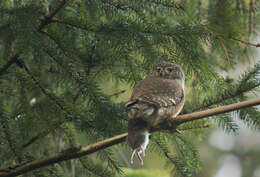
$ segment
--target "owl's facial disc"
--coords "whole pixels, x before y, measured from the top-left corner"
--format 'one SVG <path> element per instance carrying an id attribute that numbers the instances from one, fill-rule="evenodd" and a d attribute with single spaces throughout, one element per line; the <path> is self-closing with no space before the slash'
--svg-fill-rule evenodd
<path id="1" fill-rule="evenodd" d="M 151 75 L 158 77 L 169 79 L 178 80 L 183 83 L 185 79 L 184 74 L 182 70 L 177 64 L 165 62 L 163 62 L 159 64 L 155 66 L 156 67 L 152 70 Z"/>
<path id="2" fill-rule="evenodd" d="M 167 67 L 166 70 L 167 73 L 170 74 L 174 74 L 174 68 L 170 67 Z"/>
<path id="3" fill-rule="evenodd" d="M 156 75 L 161 77 L 165 77 L 165 73 L 163 69 L 164 68 L 158 67 L 156 69 Z"/>

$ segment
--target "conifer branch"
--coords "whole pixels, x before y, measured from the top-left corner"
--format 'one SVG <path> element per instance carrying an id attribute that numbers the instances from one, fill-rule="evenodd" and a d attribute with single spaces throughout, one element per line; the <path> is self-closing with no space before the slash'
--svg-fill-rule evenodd
<path id="1" fill-rule="evenodd" d="M 234 37 L 230 34 L 216 34 L 205 26 L 206 25 L 202 25 L 203 28 L 215 38 L 217 39 L 218 38 L 224 38 L 233 40 L 237 41 L 246 45 L 248 45 L 256 47 L 260 47 L 260 43 L 253 43 L 239 39 Z"/>
<path id="2" fill-rule="evenodd" d="M 42 138 L 48 135 L 50 133 L 47 131 L 43 131 L 45 132 L 42 132 L 38 134 L 32 138 L 27 142 L 22 145 L 21 148 L 22 149 L 23 149 L 29 146 L 39 139 L 40 138 Z"/>
<path id="3" fill-rule="evenodd" d="M 93 144 L 80 148 L 76 148 L 73 150 L 66 150 L 58 154 L 36 160 L 12 167 L 2 168 L 0 170 L 0 177 L 6 177 L 17 176 L 36 169 L 49 165 L 60 162 L 77 158 L 90 154 L 122 142 L 126 139 L 127 133 L 125 133 Z M 215 108 L 203 111 L 177 116 L 176 118 L 172 118 L 171 121 L 174 124 L 179 125 L 186 122 L 193 121 L 211 116 L 232 111 L 248 107 L 254 106 L 260 104 L 260 98 L 255 98 L 257 99 L 253 99 L 246 101 L 240 102 L 233 104 L 222 106 Z M 158 131 L 162 129 L 156 129 L 152 131 Z"/>
<path id="4" fill-rule="evenodd" d="M 57 18 L 54 18 L 50 20 L 52 21 L 50 22 L 55 23 L 63 24 L 65 25 L 72 26 L 72 27 L 84 30 L 92 32 L 100 32 L 100 30 L 96 29 L 92 29 L 86 26 L 81 26 L 83 25 L 76 24 L 67 20 L 65 20 Z"/>
<path id="5" fill-rule="evenodd" d="M 3 120 L 1 120 L 2 128 L 3 128 L 3 132 L 4 136 L 8 143 L 10 149 L 16 158 L 18 163 L 19 161 L 19 164 L 22 160 L 17 151 L 15 148 L 15 144 L 11 139 L 11 138 L 8 128 L 6 124 Z"/>
<path id="6" fill-rule="evenodd" d="M 152 0 L 148 0 L 152 3 L 153 3 L 158 6 L 161 6 L 169 8 L 173 8 L 184 11 L 185 10 L 184 6 L 183 6 L 180 4 L 175 4 L 174 2 L 172 3 L 166 3 L 158 1 Z"/>
<path id="7" fill-rule="evenodd" d="M 246 101 L 240 102 L 228 105 L 222 106 L 216 108 L 210 109 L 204 111 L 196 112 L 188 114 L 178 116 L 175 118 L 171 120 L 173 122 L 178 124 L 178 125 L 183 123 L 200 119 L 210 116 L 216 115 L 224 113 L 229 112 L 240 109 L 253 106 L 258 105 L 260 104 L 260 98 L 255 98 L 257 99 L 253 99 Z"/>
<path id="8" fill-rule="evenodd" d="M 52 22 L 50 21 L 66 3 L 67 2 L 66 0 L 62 0 L 60 4 L 59 4 L 57 8 L 56 8 L 44 17 L 45 18 L 41 20 L 41 23 L 38 29 L 39 33 L 41 31 L 43 27 L 44 27 L 50 23 Z M 18 58 L 19 54 L 19 52 L 17 52 L 10 56 L 10 57 L 5 65 L 1 68 L 0 69 L 0 76 L 13 64 L 15 63 Z M 5 27 L 9 27 L 10 25 L 8 24 L 6 25 L 5 26 Z"/>
<path id="9" fill-rule="evenodd" d="M 219 104 L 227 100 L 241 95 L 246 92 L 250 91 L 260 86 L 260 83 L 257 84 L 247 88 L 242 88 L 238 90 L 233 94 L 222 97 L 216 100 L 214 100 L 209 103 L 205 105 L 200 106 L 192 110 L 193 112 L 196 111 L 207 108 L 213 105 Z"/>
<path id="10" fill-rule="evenodd" d="M 199 129 L 210 128 L 210 124 L 206 124 L 202 126 L 199 126 L 191 127 L 180 129 L 177 130 L 181 131 L 185 131 L 190 130 Z"/>
<path id="11" fill-rule="evenodd" d="M 244 44 L 256 47 L 260 47 L 260 43 L 253 43 L 239 39 L 234 37 L 230 34 L 227 35 L 223 34 L 216 34 L 212 31 L 207 28 L 206 26 L 202 25 L 203 28 L 208 32 L 215 38 L 222 38 L 231 39 L 239 42 Z M 53 20 L 49 20 L 54 23 L 58 23 L 71 26 L 76 28 L 92 32 L 102 32 L 102 27 L 98 29 L 93 29 L 86 26 L 81 26 L 83 25 L 76 24 L 72 22 L 61 19 L 55 18 L 51 19 Z M 159 34 L 167 36 L 171 37 L 173 34 L 170 32 L 163 32 L 157 31 L 157 33 L 161 33 Z M 150 29 L 146 29 L 146 30 L 140 32 L 149 34 L 156 33 L 150 30 Z M 222 43 L 221 46 L 222 47 L 227 58 L 229 58 L 226 50 Z"/>
<path id="12" fill-rule="evenodd" d="M 225 46 L 221 40 L 219 41 L 220 43 L 220 45 L 224 52 L 225 56 L 228 61 L 230 61 L 229 55 L 227 50 Z"/>
<path id="13" fill-rule="evenodd" d="M 220 37 L 227 38 L 237 41 L 244 44 L 256 47 L 260 47 L 260 43 L 255 43 L 257 44 L 249 42 L 248 42 L 234 37 L 230 35 L 219 35 Z"/>
<path id="14" fill-rule="evenodd" d="M 50 20 L 53 23 L 57 23 L 66 25 L 79 29 L 84 30 L 95 33 L 100 33 L 106 30 L 105 26 L 101 26 L 98 28 L 91 28 L 85 25 L 83 26 L 84 25 L 79 25 L 79 23 L 75 24 L 77 23 L 64 19 L 54 18 Z M 165 36 L 172 37 L 173 35 L 173 33 L 171 32 L 153 31 L 150 29 L 146 29 L 142 31 L 138 31 L 141 33 L 148 34 L 158 34 L 158 33 Z M 115 31 L 118 29 L 112 29 Z M 110 28 L 109 30 L 111 30 Z M 127 30 L 126 28 L 125 30 Z"/>
<path id="15" fill-rule="evenodd" d="M 62 0 L 61 2 L 54 10 L 44 17 L 44 18 L 41 22 L 40 27 L 39 25 L 38 31 L 41 31 L 42 29 L 42 28 L 51 23 L 51 19 L 61 10 L 66 3 L 67 2 L 66 0 Z"/>
<path id="16" fill-rule="evenodd" d="M 44 95 L 45 95 L 50 99 L 62 110 L 64 110 L 64 107 L 57 101 L 55 97 L 51 94 L 44 88 L 43 88 L 39 82 L 33 75 L 29 69 L 24 63 L 23 61 L 17 59 L 16 62 L 16 63 L 20 68 L 24 69 L 26 73 L 30 76 L 35 85 L 41 90 Z"/>
<path id="17" fill-rule="evenodd" d="M 19 55 L 19 54 L 17 51 L 16 53 L 10 56 L 6 64 L 0 68 L 0 76 L 3 75 L 10 66 L 15 63 Z"/>
<path id="18" fill-rule="evenodd" d="M 126 90 L 122 90 L 120 91 L 119 91 L 110 95 L 108 95 L 108 97 L 112 97 L 117 96 L 126 92 Z"/>

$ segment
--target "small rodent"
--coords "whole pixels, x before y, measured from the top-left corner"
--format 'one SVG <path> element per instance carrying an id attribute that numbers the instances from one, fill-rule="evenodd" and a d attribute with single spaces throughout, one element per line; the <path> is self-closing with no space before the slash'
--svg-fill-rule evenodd
<path id="1" fill-rule="evenodd" d="M 128 131 L 127 142 L 128 144 L 133 150 L 131 157 L 131 164 L 133 164 L 133 159 L 135 154 L 137 154 L 137 156 L 140 161 L 141 165 L 143 165 L 144 164 L 143 159 L 142 159 L 140 154 L 144 154 L 142 155 L 145 156 L 145 150 L 149 142 L 149 136 L 148 123 L 144 120 L 140 118 L 130 118 L 128 122 Z"/>

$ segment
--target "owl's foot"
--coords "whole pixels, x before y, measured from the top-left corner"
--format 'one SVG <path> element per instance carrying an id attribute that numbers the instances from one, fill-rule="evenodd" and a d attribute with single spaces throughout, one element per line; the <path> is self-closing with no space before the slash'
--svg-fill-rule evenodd
<path id="1" fill-rule="evenodd" d="M 145 150 L 142 150 L 143 157 L 145 157 Z"/>
<path id="2" fill-rule="evenodd" d="M 143 163 L 143 159 L 142 159 L 140 154 L 142 153 L 141 151 L 136 152 L 137 150 L 136 149 L 134 150 L 133 151 L 131 155 L 131 158 L 130 163 L 133 164 L 134 155 L 137 153 L 137 156 L 142 166 L 143 166 L 144 162 Z M 143 151 L 143 155 L 145 156 L 144 151 Z"/>
<path id="3" fill-rule="evenodd" d="M 183 134 L 182 133 L 180 130 L 176 129 L 175 128 L 175 132 L 179 134 Z"/>
<path id="4" fill-rule="evenodd" d="M 164 125 L 163 129 L 169 132 L 170 133 L 176 133 L 181 134 L 181 131 L 177 129 L 175 128 L 177 128 L 176 124 L 172 123 L 171 119 L 167 119 Z"/>
<path id="5" fill-rule="evenodd" d="M 143 163 L 144 164 L 143 160 L 140 155 L 141 153 L 142 152 L 137 152 L 137 155 L 140 162 L 143 167 Z"/>
<path id="6" fill-rule="evenodd" d="M 133 164 L 133 159 L 136 152 L 136 148 L 135 151 L 134 149 L 131 155 L 131 158 L 130 163 Z"/>

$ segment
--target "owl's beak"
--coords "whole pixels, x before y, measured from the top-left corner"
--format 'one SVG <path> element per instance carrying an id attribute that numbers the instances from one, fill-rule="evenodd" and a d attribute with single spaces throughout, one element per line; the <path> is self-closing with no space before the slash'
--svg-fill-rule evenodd
<path id="1" fill-rule="evenodd" d="M 160 74 L 161 77 L 165 77 L 165 75 L 166 75 L 164 71 L 161 71 Z"/>

